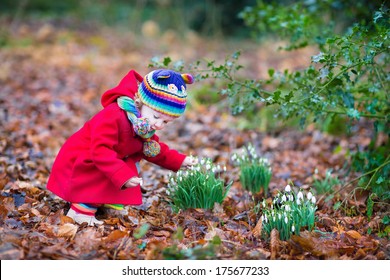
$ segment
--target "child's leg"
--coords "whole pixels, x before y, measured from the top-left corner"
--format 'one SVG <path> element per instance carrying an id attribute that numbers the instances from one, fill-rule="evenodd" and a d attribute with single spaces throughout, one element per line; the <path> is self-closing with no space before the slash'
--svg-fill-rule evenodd
<path id="1" fill-rule="evenodd" d="M 93 226 L 94 225 L 99 225 L 103 224 L 103 222 L 96 219 L 95 216 L 96 210 L 97 212 L 98 205 L 79 203 L 72 203 L 71 206 L 70 210 L 68 211 L 67 216 L 72 218 L 76 223 L 81 224 L 85 222 L 89 225 Z"/>

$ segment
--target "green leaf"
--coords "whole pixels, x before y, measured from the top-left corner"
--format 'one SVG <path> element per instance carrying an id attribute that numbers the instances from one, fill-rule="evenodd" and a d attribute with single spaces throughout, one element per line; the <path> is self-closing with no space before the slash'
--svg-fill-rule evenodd
<path id="1" fill-rule="evenodd" d="M 150 226 L 148 223 L 144 223 L 146 224 L 140 225 L 142 226 L 138 228 L 134 231 L 133 236 L 134 238 L 139 239 L 146 235 L 147 231 L 149 230 Z"/>
<path id="2" fill-rule="evenodd" d="M 163 65 L 167 67 L 168 65 L 169 67 L 169 65 L 172 61 L 170 57 L 165 57 L 163 61 Z"/>
<path id="3" fill-rule="evenodd" d="M 275 70 L 271 68 L 269 70 L 268 68 L 268 73 L 270 77 L 274 77 L 273 76 L 275 72 Z"/>

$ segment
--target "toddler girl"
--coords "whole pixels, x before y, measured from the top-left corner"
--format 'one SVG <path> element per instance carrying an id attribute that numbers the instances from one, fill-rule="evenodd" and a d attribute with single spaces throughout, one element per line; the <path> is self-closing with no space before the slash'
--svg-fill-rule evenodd
<path id="1" fill-rule="evenodd" d="M 171 149 L 165 144 L 159 141 L 155 131 L 163 129 L 165 125 L 181 115 L 185 111 L 187 94 L 185 85 L 193 83 L 193 77 L 189 74 L 180 74 L 170 70 L 161 69 L 150 72 L 143 78 L 136 72 L 132 70 L 122 79 L 118 86 L 105 92 L 102 97 L 101 102 L 104 108 L 93 117 L 78 131 L 69 138 L 62 147 L 54 162 L 47 186 L 48 189 L 63 199 L 71 203 L 71 207 L 67 215 L 80 224 L 85 222 L 89 225 L 99 225 L 104 223 L 94 218 L 98 207 L 104 206 L 116 209 L 123 209 L 123 205 L 140 205 L 143 201 L 140 187 L 142 180 L 139 176 L 138 162 L 143 159 L 173 171 L 196 164 L 197 160 Z"/>

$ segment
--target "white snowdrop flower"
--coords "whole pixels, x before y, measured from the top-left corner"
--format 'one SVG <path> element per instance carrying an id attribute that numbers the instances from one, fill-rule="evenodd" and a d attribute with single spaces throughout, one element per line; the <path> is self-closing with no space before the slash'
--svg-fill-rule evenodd
<path id="1" fill-rule="evenodd" d="M 288 205 L 285 205 L 285 209 L 286 211 L 290 211 L 291 209 L 292 208 Z"/>
<path id="2" fill-rule="evenodd" d="M 169 195 L 170 195 L 170 191 L 168 190 L 166 190 L 166 194 Z"/>
<path id="3" fill-rule="evenodd" d="M 211 169 L 211 165 L 209 164 L 206 165 L 206 170 L 210 170 Z"/>
<path id="4" fill-rule="evenodd" d="M 274 223 L 276 219 L 274 215 L 273 217 L 273 221 Z"/>
<path id="5" fill-rule="evenodd" d="M 225 167 L 224 165 L 223 170 L 225 173 L 227 169 L 226 170 L 226 166 Z"/>
<path id="6" fill-rule="evenodd" d="M 266 206 L 265 200 L 263 200 L 262 205 L 264 209 Z"/>
<path id="7" fill-rule="evenodd" d="M 313 204 L 316 204 L 316 200 L 315 196 L 312 196 L 311 201 Z"/>
<path id="8" fill-rule="evenodd" d="M 293 232 L 295 232 L 295 226 L 293 224 L 291 230 Z"/>
<path id="9" fill-rule="evenodd" d="M 296 203 L 297 205 L 301 205 L 301 199 L 297 199 Z"/>
<path id="10" fill-rule="evenodd" d="M 315 168 L 314 173 L 317 174 L 318 174 L 318 170 L 319 169 Z"/>
<path id="11" fill-rule="evenodd" d="M 288 221 L 287 215 L 284 220 L 287 225 Z"/>
<path id="12" fill-rule="evenodd" d="M 286 193 L 287 192 L 290 192 L 291 190 L 290 184 L 289 186 L 288 184 L 285 188 Z"/>
<path id="13" fill-rule="evenodd" d="M 293 195 L 291 193 L 289 196 L 289 201 L 293 201 L 294 199 Z"/>
<path id="14" fill-rule="evenodd" d="M 282 196 L 282 200 L 284 203 L 287 199 L 285 195 Z"/>
<path id="15" fill-rule="evenodd" d="M 261 216 L 261 220 L 263 223 L 264 219 L 264 215 Z"/>
<path id="16" fill-rule="evenodd" d="M 303 194 L 300 190 L 297 195 L 297 200 L 303 200 Z"/>
<path id="17" fill-rule="evenodd" d="M 309 191 L 307 194 L 307 199 L 310 200 L 311 200 L 311 199 L 313 196 L 311 192 Z"/>
<path id="18" fill-rule="evenodd" d="M 272 211 L 271 214 L 274 218 L 275 215 L 275 211 Z"/>
<path id="19" fill-rule="evenodd" d="M 281 214 L 279 212 L 278 214 L 278 219 L 281 220 L 282 218 Z"/>
<path id="20" fill-rule="evenodd" d="M 265 214 L 264 220 L 266 224 L 268 221 L 268 219 L 266 215 Z"/>
<path id="21" fill-rule="evenodd" d="M 205 161 L 203 157 L 200 162 L 201 165 L 204 165 L 205 163 Z"/>

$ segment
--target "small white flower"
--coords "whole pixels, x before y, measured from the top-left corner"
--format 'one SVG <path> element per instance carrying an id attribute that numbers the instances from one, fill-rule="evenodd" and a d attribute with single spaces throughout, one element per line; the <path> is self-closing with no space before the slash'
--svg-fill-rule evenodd
<path id="1" fill-rule="evenodd" d="M 262 205 L 264 209 L 266 206 L 265 200 L 263 200 Z"/>
<path id="2" fill-rule="evenodd" d="M 316 204 L 316 199 L 314 195 L 311 199 L 311 202 L 314 204 Z"/>
<path id="3" fill-rule="evenodd" d="M 281 220 L 282 218 L 281 214 L 279 212 L 278 214 L 278 219 Z"/>
<path id="4" fill-rule="evenodd" d="M 288 205 L 285 205 L 285 209 L 286 211 L 290 211 L 291 209 L 292 208 Z"/>
<path id="5" fill-rule="evenodd" d="M 268 219 L 266 215 L 265 214 L 264 219 L 265 223 L 269 222 L 268 221 Z"/>
<path id="6" fill-rule="evenodd" d="M 295 232 L 295 226 L 293 224 L 291 230 L 293 232 Z"/>
<path id="7" fill-rule="evenodd" d="M 282 196 L 282 200 L 284 203 L 287 199 L 285 195 Z"/>
<path id="8" fill-rule="evenodd" d="M 289 201 L 293 201 L 294 199 L 293 195 L 291 193 L 289 196 Z"/>
<path id="9" fill-rule="evenodd" d="M 297 195 L 297 200 L 303 200 L 303 194 L 300 190 Z"/>
<path id="10" fill-rule="evenodd" d="M 288 184 L 285 188 L 286 193 L 287 192 L 290 192 L 291 190 L 290 184 L 289 186 Z"/>
<path id="11" fill-rule="evenodd" d="M 286 216 L 284 220 L 287 225 L 288 222 L 288 218 Z"/>
<path id="12" fill-rule="evenodd" d="M 307 194 L 307 199 L 310 200 L 311 200 L 311 199 L 313 196 L 311 192 L 309 191 Z"/>
<path id="13" fill-rule="evenodd" d="M 206 170 L 210 170 L 211 169 L 211 165 L 209 164 L 206 165 Z"/>
<path id="14" fill-rule="evenodd" d="M 225 167 L 224 165 L 223 170 L 225 173 L 227 169 L 226 170 L 226 166 Z"/>
<path id="15" fill-rule="evenodd" d="M 297 199 L 296 203 L 297 205 L 301 205 L 301 200 L 299 199 Z"/>

